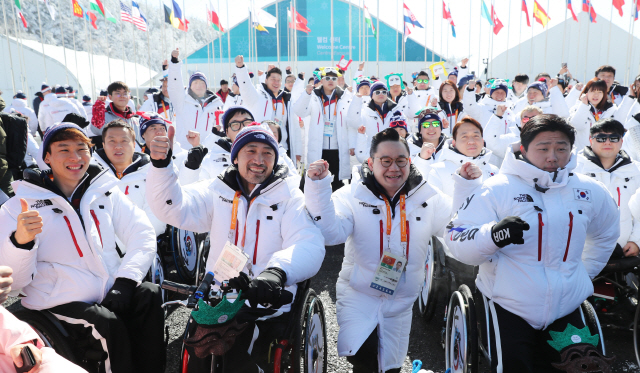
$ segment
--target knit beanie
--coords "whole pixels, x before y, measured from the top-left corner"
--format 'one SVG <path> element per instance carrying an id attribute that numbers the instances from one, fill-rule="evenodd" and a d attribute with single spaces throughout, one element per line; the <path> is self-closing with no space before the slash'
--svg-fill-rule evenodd
<path id="1" fill-rule="evenodd" d="M 530 89 L 537 89 L 541 91 L 544 98 L 545 96 L 546 98 L 548 88 L 545 82 L 537 81 L 529 84 L 527 88 L 527 92 Z"/>
<path id="2" fill-rule="evenodd" d="M 140 130 L 139 130 L 141 138 L 148 128 L 152 125 L 156 124 L 160 124 L 164 126 L 167 130 L 166 122 L 161 116 L 155 113 L 145 113 L 145 115 L 140 115 L 139 126 Z"/>
<path id="3" fill-rule="evenodd" d="M 240 150 L 246 145 L 252 142 L 260 142 L 268 145 L 273 148 L 275 156 L 274 166 L 278 164 L 279 152 L 279 146 L 267 124 L 260 124 L 254 121 L 250 126 L 242 128 L 236 137 L 231 148 L 231 162 L 234 162 Z"/>
<path id="4" fill-rule="evenodd" d="M 196 72 L 192 74 L 189 80 L 189 83 L 188 87 L 190 88 L 193 81 L 197 79 L 202 80 L 205 84 L 208 88 L 208 83 L 206 78 L 204 74 L 200 72 Z"/>
<path id="5" fill-rule="evenodd" d="M 383 90 L 387 91 L 387 87 L 386 84 L 380 81 L 377 81 L 371 85 L 370 90 L 370 97 L 373 97 L 374 91 L 379 90 Z"/>
<path id="6" fill-rule="evenodd" d="M 61 122 L 60 124 L 52 126 L 45 132 L 43 142 L 42 140 L 42 145 L 41 149 L 43 149 L 42 158 L 44 162 L 46 154 L 46 150 L 49 146 L 54 135 L 59 132 L 65 129 L 75 129 L 83 133 L 82 129 L 77 125 L 72 123 L 65 122 Z"/>

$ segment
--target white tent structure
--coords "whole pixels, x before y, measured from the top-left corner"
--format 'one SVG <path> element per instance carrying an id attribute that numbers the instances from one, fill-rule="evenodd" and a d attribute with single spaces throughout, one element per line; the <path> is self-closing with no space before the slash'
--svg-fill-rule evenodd
<path id="1" fill-rule="evenodd" d="M 616 77 L 623 85 L 627 85 L 640 71 L 639 65 L 640 57 L 640 39 L 601 16 L 597 18 L 598 23 L 590 23 L 588 14 L 581 11 L 578 15 L 579 22 L 575 22 L 571 17 L 548 30 L 522 42 L 495 57 L 489 64 L 488 75 L 513 79 L 516 74 L 527 73 L 531 79 L 541 72 L 546 72 L 553 76 L 561 69 L 561 63 L 566 62 L 569 70 L 574 78 L 583 82 L 594 77 L 594 73 L 599 66 L 607 64 L 616 67 Z"/>
<path id="2" fill-rule="evenodd" d="M 32 99 L 35 92 L 39 91 L 42 83 L 46 81 L 50 85 L 58 84 L 62 85 L 69 84 L 79 92 L 79 96 L 86 94 L 95 99 L 100 89 L 104 89 L 113 81 L 119 80 L 129 83 L 132 93 L 139 97 L 147 87 L 140 86 L 140 94 L 136 93 L 132 83 L 136 82 L 136 72 L 138 77 L 137 81 L 141 84 L 157 73 L 139 64 L 99 55 L 93 55 L 93 68 L 90 62 L 90 53 L 81 51 L 75 52 L 71 49 L 52 45 L 44 44 L 44 58 L 42 44 L 32 40 L 22 40 L 20 44 L 11 36 L 0 35 L 0 47 L 3 51 L 3 57 L 0 61 L 0 89 L 5 99 L 10 99 L 15 93 L 13 86 L 12 77 L 15 82 L 15 90 L 21 90 Z M 11 61 L 13 65 L 13 75 L 11 69 Z M 7 40 L 10 47 L 10 53 L 7 44 Z M 44 64 L 46 59 L 46 73 Z"/>

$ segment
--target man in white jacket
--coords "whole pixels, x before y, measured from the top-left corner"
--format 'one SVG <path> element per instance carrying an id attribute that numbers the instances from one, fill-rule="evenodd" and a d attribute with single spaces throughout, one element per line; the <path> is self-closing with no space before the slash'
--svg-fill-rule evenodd
<path id="1" fill-rule="evenodd" d="M 617 242 L 622 250 L 613 254 L 628 256 L 637 256 L 639 252 L 640 236 L 640 210 L 630 205 L 630 201 L 640 188 L 640 163 L 632 160 L 622 148 L 625 130 L 623 125 L 618 121 L 612 118 L 607 118 L 595 124 L 590 130 L 590 145 L 579 151 L 576 171 L 601 182 L 605 185 L 613 197 L 620 210 L 620 236 Z"/>
<path id="2" fill-rule="evenodd" d="M 99 341 L 108 355 L 105 366 L 107 372 L 160 372 L 164 370 L 165 353 L 163 333 L 164 315 L 161 307 L 160 289 L 157 285 L 141 282 L 149 269 L 155 252 L 155 239 L 153 228 L 145 214 L 131 203 L 117 187 L 117 180 L 101 167 L 90 163 L 89 140 L 75 124 L 62 123 L 49 130 L 43 141 L 43 160 L 51 167 L 51 171 L 27 170 L 25 180 L 14 183 L 16 195 L 0 208 L 0 220 L 4 222 L 0 233 L 5 238 L 0 247 L 0 262 L 13 268 L 14 288 L 26 295 L 21 302 L 27 308 L 37 310 L 48 309 L 71 331 L 84 335 L 88 333 Z M 125 243 L 128 249 L 125 253 L 116 244 L 116 238 Z"/>
<path id="3" fill-rule="evenodd" d="M 230 279 L 217 274 L 216 281 L 229 280 L 233 287 L 242 289 L 243 296 L 251 305 L 271 303 L 282 307 L 266 308 L 244 307 L 240 310 L 249 325 L 224 357 L 225 364 L 229 364 L 234 372 L 259 372 L 257 365 L 266 370 L 266 357 L 271 340 L 269 336 L 276 328 L 256 321 L 256 317 L 271 318 L 291 311 L 291 303 L 284 301 L 284 290 L 295 293 L 299 282 L 306 280 L 316 274 L 324 258 L 324 240 L 304 208 L 304 200 L 298 180 L 286 177 L 286 168 L 278 164 L 278 144 L 266 125 L 244 127 L 236 137 L 231 150 L 231 167 L 218 177 L 182 187 L 170 165 L 171 144 L 174 133 L 170 127 L 168 136 L 156 137 L 151 144 L 152 165 L 147 178 L 147 199 L 152 211 L 166 223 L 181 229 L 199 232 L 210 231 L 211 237 L 229 237 L 228 242 L 223 239 L 212 240 L 206 270 L 218 273 L 217 261 L 223 255 L 240 255 L 245 266 L 236 270 L 239 275 Z M 189 366 L 207 366 L 207 362 L 196 358 L 190 351 Z M 257 336 L 257 340 L 252 344 L 252 336 Z"/>
<path id="4" fill-rule="evenodd" d="M 65 116 L 71 113 L 74 113 L 82 117 L 86 117 L 85 113 L 83 108 L 79 108 L 66 97 L 67 93 L 63 86 L 56 88 L 56 97 L 50 101 L 45 111 L 41 109 L 40 113 L 39 124 L 40 128 L 43 133 L 47 131 L 47 129 L 58 123 L 62 122 Z M 82 113 L 79 111 L 82 110 Z"/>
<path id="5" fill-rule="evenodd" d="M 369 159 L 360 168 L 357 180 L 332 194 L 330 166 L 324 159 L 311 164 L 306 176 L 305 197 L 307 208 L 315 223 L 321 230 L 327 245 L 345 244 L 345 255 L 336 287 L 337 298 L 336 311 L 339 326 L 338 343 L 338 355 L 346 357 L 354 366 L 353 373 L 370 372 L 398 373 L 407 355 L 412 315 L 412 307 L 424 278 L 424 265 L 431 236 L 439 234 L 451 216 L 452 200 L 438 190 L 431 187 L 417 169 L 411 164 L 408 144 L 392 127 L 374 135 Z M 462 185 L 471 184 L 471 189 L 458 188 L 452 205 L 459 205 L 467 194 L 479 184 L 462 179 L 480 177 L 480 171 L 473 165 L 465 164 L 456 176 Z M 403 263 L 401 272 L 390 273 L 398 261 Z"/>
<path id="6" fill-rule="evenodd" d="M 561 363 L 561 350 L 546 342 L 562 339 L 579 344 L 582 339 L 573 337 L 571 330 L 586 329 L 579 307 L 586 298 L 593 294 L 592 280 L 605 266 L 620 234 L 618 209 L 605 186 L 589 177 L 573 172 L 577 162 L 575 153 L 571 151 L 575 138 L 575 129 L 564 119 L 548 113 L 533 118 L 522 128 L 521 143 L 514 144 L 507 154 L 499 174 L 486 180 L 461 206 L 445 232 L 445 241 L 455 258 L 468 265 L 480 265 L 476 284 L 483 296 L 488 315 L 492 372 L 551 372 L 551 363 Z M 592 346 L 599 347 L 599 339 L 586 330 L 585 338 L 596 339 Z"/>
<path id="7" fill-rule="evenodd" d="M 24 115 L 28 119 L 29 131 L 32 136 L 36 136 L 37 131 L 38 127 L 38 120 L 37 116 L 33 110 L 29 107 L 26 99 L 26 95 L 19 90 L 14 97 L 10 105 L 6 107 L 3 111 L 7 113 L 11 113 L 12 109 Z"/>

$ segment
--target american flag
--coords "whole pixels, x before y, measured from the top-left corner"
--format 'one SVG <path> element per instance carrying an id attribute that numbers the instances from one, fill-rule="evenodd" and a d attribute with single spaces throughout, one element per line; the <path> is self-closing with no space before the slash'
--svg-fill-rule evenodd
<path id="1" fill-rule="evenodd" d="M 131 12 L 131 8 L 125 5 L 120 1 L 121 13 L 121 20 L 124 22 L 134 23 L 133 20 Z"/>
<path id="2" fill-rule="evenodd" d="M 135 9 L 133 10 L 129 7 L 124 4 L 120 0 L 121 14 L 121 20 L 124 22 L 128 22 L 134 24 L 138 29 L 142 31 L 146 31 L 147 29 L 146 19 L 142 15 L 137 7 L 137 3 L 133 2 Z"/>

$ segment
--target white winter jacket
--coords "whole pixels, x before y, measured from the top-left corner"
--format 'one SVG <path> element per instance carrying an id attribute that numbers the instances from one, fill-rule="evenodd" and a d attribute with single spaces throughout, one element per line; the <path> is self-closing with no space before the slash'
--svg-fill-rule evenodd
<path id="1" fill-rule="evenodd" d="M 640 210 L 636 211 L 634 217 L 630 208 L 630 201 L 632 196 L 637 193 L 640 187 L 640 163 L 631 160 L 623 150 L 620 154 L 613 167 L 608 171 L 602 168 L 599 159 L 593 152 L 590 147 L 585 147 L 578 155 L 577 165 L 575 172 L 580 173 L 593 178 L 606 186 L 620 210 L 620 236 L 617 242 L 623 247 L 630 241 L 635 243 L 640 246 L 640 223 L 637 219 L 640 214 Z"/>
<path id="2" fill-rule="evenodd" d="M 516 117 L 512 109 L 509 107 L 511 103 L 507 101 L 501 102 L 494 100 L 487 96 L 476 103 L 475 94 L 468 94 L 473 92 L 467 91 L 463 98 L 463 103 L 466 114 L 479 122 L 484 128 L 487 124 L 491 117 L 496 111 L 496 107 L 499 105 L 506 105 L 507 108 L 502 117 L 510 122 L 516 122 Z"/>
<path id="3" fill-rule="evenodd" d="M 50 110 L 50 106 L 51 102 L 57 98 L 56 94 L 54 93 L 49 93 L 45 95 L 43 100 L 40 104 L 38 114 L 38 124 L 40 129 L 44 132 L 43 128 L 45 128 L 42 123 L 43 119 L 47 114 L 48 116 L 48 111 Z"/>
<path id="4" fill-rule="evenodd" d="M 453 176 L 456 172 L 464 163 L 471 162 L 480 168 L 482 172 L 482 182 L 498 173 L 499 169 L 488 161 L 491 159 L 492 151 L 485 148 L 480 155 L 474 158 L 466 156 L 454 150 L 451 139 L 445 140 L 445 142 L 439 155 L 438 160 L 431 164 L 431 167 L 428 180 L 431 185 L 436 187 L 451 197 L 453 197 L 454 187 L 454 178 Z"/>
<path id="5" fill-rule="evenodd" d="M 309 117 L 309 123 L 305 123 L 307 135 L 307 165 L 322 158 L 324 130 L 324 122 L 323 109 L 331 115 L 335 114 L 334 134 L 337 136 L 340 164 L 338 177 L 342 180 L 349 179 L 351 175 L 350 158 L 349 149 L 350 149 L 348 128 L 347 125 L 347 111 L 352 100 L 351 95 L 344 91 L 340 88 L 336 88 L 333 96 L 338 99 L 325 107 L 322 106 L 321 98 L 323 94 L 322 87 L 313 90 L 310 95 L 304 91 L 293 105 L 293 112 L 300 117 Z"/>
<path id="6" fill-rule="evenodd" d="M 32 170 L 25 171 L 26 180 L 15 181 L 12 185 L 17 195 L 0 207 L 0 220 L 4 222 L 0 228 L 0 234 L 3 238 L 0 248 L 0 262 L 13 268 L 13 288 L 27 295 L 21 302 L 26 308 L 40 310 L 75 301 L 90 303 L 101 303 L 117 277 L 129 278 L 140 283 L 148 271 L 156 251 L 155 237 L 152 226 L 143 211 L 134 206 L 117 187 L 117 179 L 109 174 L 107 170 L 95 165 L 90 165 L 85 181 L 89 184 L 80 201 L 79 212 L 81 219 L 66 198 L 44 187 L 43 179 L 48 176 Z M 38 211 L 44 222 L 43 232 L 37 235 L 32 250 L 15 247 L 10 238 L 16 227 L 16 218 L 21 212 L 20 199 L 25 199 L 32 210 Z M 116 236 L 130 248 L 120 256 L 116 248 Z"/>
<path id="7" fill-rule="evenodd" d="M 576 149 L 580 150 L 589 145 L 590 129 L 593 124 L 600 120 L 613 117 L 619 120 L 615 115 L 617 111 L 617 106 L 614 104 L 607 103 L 603 112 L 601 112 L 596 109 L 590 104 L 585 104 L 579 101 L 570 110 L 571 114 L 569 120 L 576 130 L 576 136 L 575 145 Z"/>
<path id="8" fill-rule="evenodd" d="M 295 294 L 296 284 L 314 276 L 320 268 L 325 253 L 324 240 L 320 232 L 313 224 L 304 207 L 304 197 L 299 189 L 299 180 L 284 178 L 283 167 L 277 167 L 271 182 L 264 186 L 250 205 L 244 196 L 240 196 L 237 219 L 237 229 L 232 241 L 248 255 L 252 271 L 245 268 L 245 272 L 252 278 L 267 268 L 276 267 L 285 271 L 287 275 L 286 289 Z M 231 169 L 218 177 L 181 187 L 171 167 L 157 168 L 152 165 L 147 176 L 147 200 L 154 214 L 162 219 L 166 223 L 181 229 L 197 232 L 210 232 L 211 246 L 206 265 L 207 272 L 212 270 L 229 236 L 233 202 L 235 193 L 240 190 L 236 179 L 237 169 Z M 290 311 L 290 304 L 280 308 L 284 312 Z M 242 237 L 246 238 L 242 248 Z"/>
<path id="9" fill-rule="evenodd" d="M 545 329 L 556 320 L 576 310 L 585 299 L 593 294 L 592 280 L 606 264 L 620 235 L 618 209 L 604 185 L 583 175 L 573 172 L 577 162 L 574 152 L 568 165 L 554 174 L 539 169 L 520 158 L 519 144 L 515 144 L 507 153 L 499 175 L 490 178 L 468 198 L 444 233 L 445 241 L 455 258 L 466 264 L 480 266 L 476 284 L 482 293 L 508 311 L 522 318 L 535 329 Z M 524 245 L 508 245 L 501 249 L 492 241 L 491 228 L 505 217 L 515 215 L 530 224 L 530 229 L 524 232 Z"/>
<path id="10" fill-rule="evenodd" d="M 428 184 L 415 167 L 411 167 L 410 175 L 404 188 L 406 192 L 407 247 L 405 252 L 401 244 L 400 212 L 398 204 L 391 219 L 391 237 L 386 236 L 387 209 L 382 198 L 372 192 L 374 178 L 369 168 L 364 165 L 351 180 L 358 180 L 331 194 L 332 174 L 319 181 L 313 181 L 307 177 L 305 185 L 305 196 L 307 208 L 315 223 L 321 230 L 327 245 L 345 244 L 344 257 L 336 288 L 337 297 L 336 312 L 339 326 L 338 343 L 338 356 L 351 356 L 355 354 L 372 331 L 378 326 L 379 351 L 378 355 L 380 371 L 401 367 L 407 353 L 411 326 L 412 307 L 424 278 L 424 265 L 431 235 L 440 233 L 450 216 L 452 202 L 450 198 Z M 388 250 L 395 254 L 404 256 L 407 260 L 406 269 L 393 295 L 388 295 L 370 287 L 382 253 Z"/>
<path id="11" fill-rule="evenodd" d="M 215 118 L 215 112 L 222 109 L 224 104 L 218 96 L 207 90 L 208 97 L 203 101 L 202 105 L 196 100 L 188 94 L 189 87 L 185 88 L 183 84 L 182 69 L 182 62 L 174 63 L 170 61 L 168 69 L 168 83 L 167 88 L 176 118 L 175 126 L 176 130 L 175 138 L 182 142 L 185 141 L 188 131 L 190 130 L 199 132 L 203 142 L 211 133 L 216 123 Z"/>
<path id="12" fill-rule="evenodd" d="M 515 114 L 517 123 L 519 123 L 520 113 L 526 107 L 530 105 L 536 106 L 543 110 L 543 114 L 554 114 L 564 118 L 569 117 L 570 113 L 565 98 L 559 88 L 556 86 L 549 90 L 548 98 L 542 101 L 530 104 L 526 96 L 517 101 L 512 109 Z"/>
<path id="13" fill-rule="evenodd" d="M 29 118 L 28 124 L 29 126 L 29 131 L 33 137 L 36 135 L 38 127 L 38 119 L 35 113 L 32 109 L 28 107 L 27 100 L 23 99 L 14 98 L 11 104 L 4 109 L 4 112 L 11 113 L 11 108 Z"/>
<path id="14" fill-rule="evenodd" d="M 510 122 L 504 118 L 500 118 L 493 114 L 483 131 L 483 136 L 486 148 L 492 151 L 492 158 L 491 163 L 499 167 L 502 163 L 508 148 L 512 143 L 520 141 L 520 127 L 514 122 Z"/>
<path id="15" fill-rule="evenodd" d="M 84 117 L 85 115 L 83 108 L 81 113 L 79 109 L 69 99 L 56 97 L 50 102 L 48 107 L 44 114 L 40 111 L 41 116 L 39 121 L 40 129 L 44 132 L 54 124 L 62 122 L 67 114 L 74 113 Z"/>

